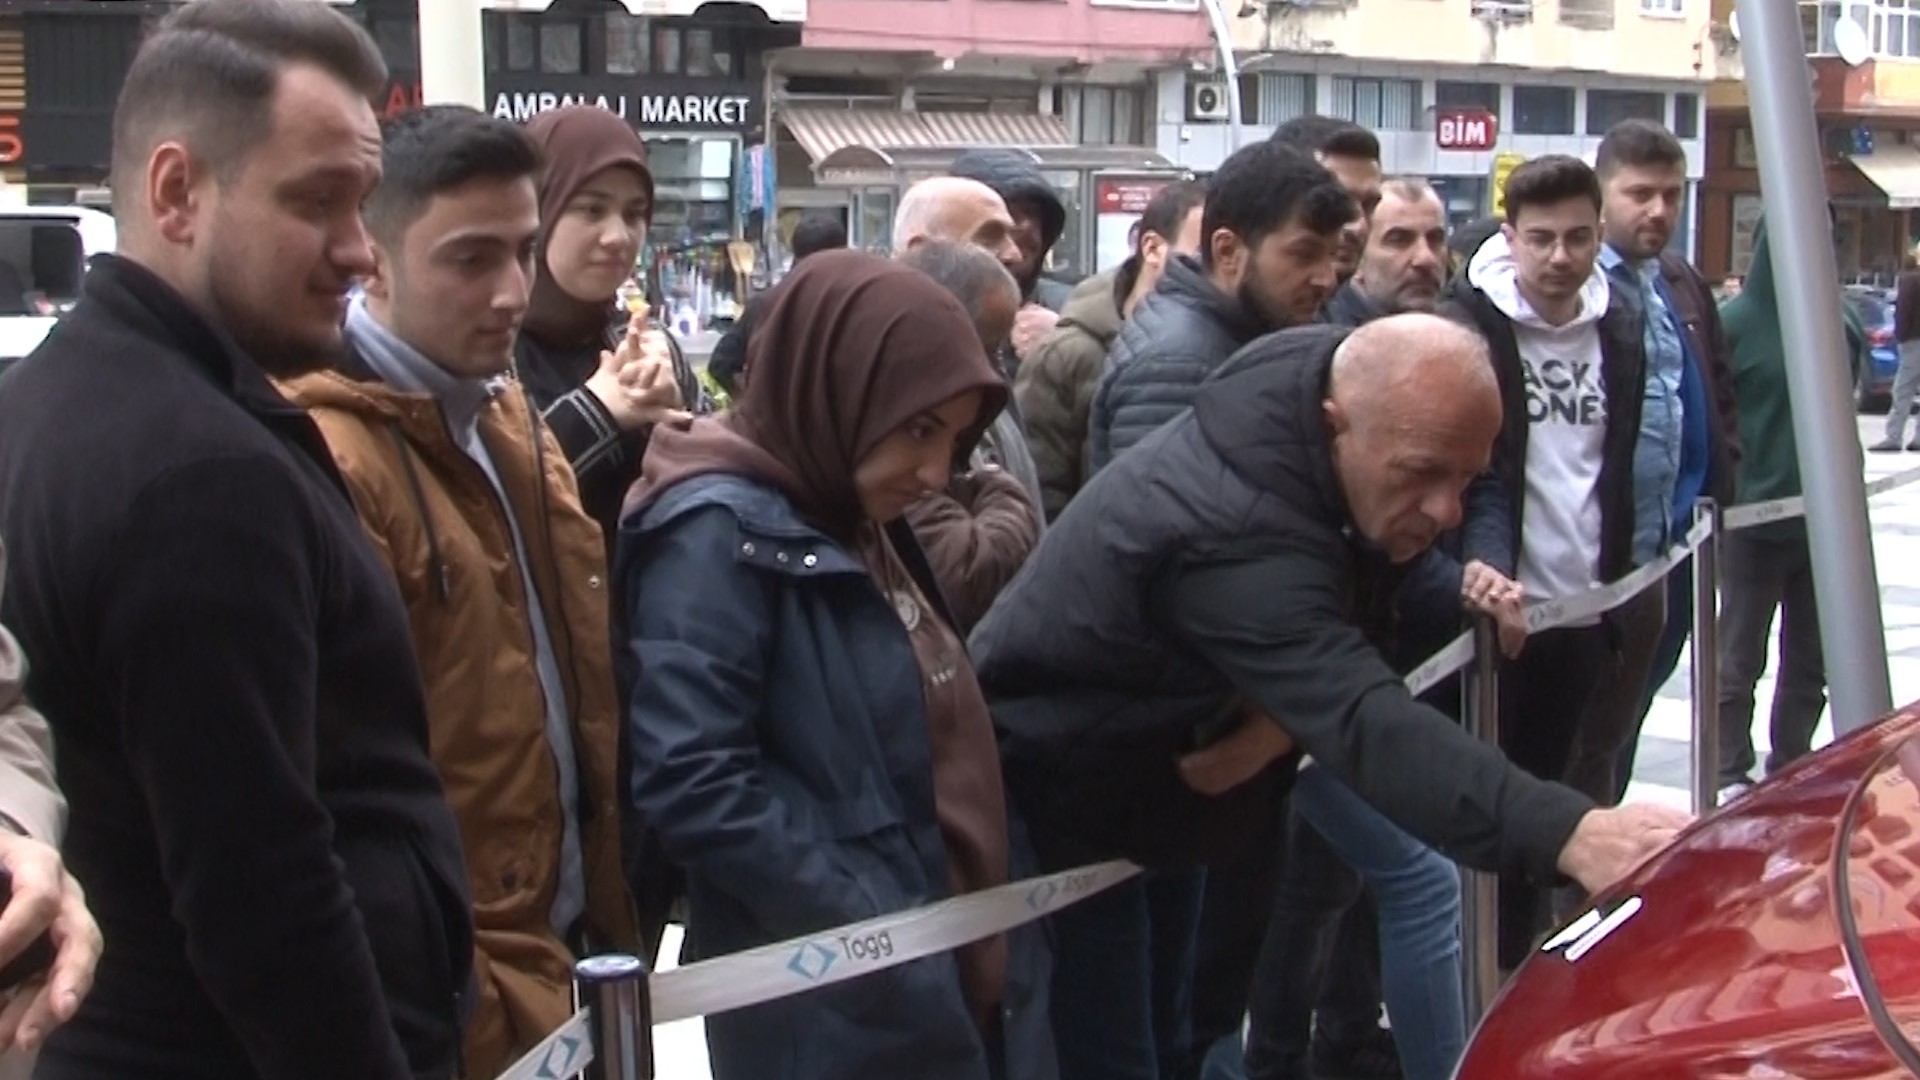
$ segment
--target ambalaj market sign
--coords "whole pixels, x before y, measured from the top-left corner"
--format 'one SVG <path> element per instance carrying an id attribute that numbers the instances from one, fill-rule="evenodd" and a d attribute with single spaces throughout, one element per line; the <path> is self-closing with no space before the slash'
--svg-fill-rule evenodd
<path id="1" fill-rule="evenodd" d="M 752 100 L 747 95 L 561 93 L 546 91 L 521 92 L 501 91 L 496 94 L 493 115 L 498 118 L 524 122 L 544 111 L 574 105 L 589 105 L 607 110 L 644 127 L 669 127 L 739 129 L 749 126 Z"/>

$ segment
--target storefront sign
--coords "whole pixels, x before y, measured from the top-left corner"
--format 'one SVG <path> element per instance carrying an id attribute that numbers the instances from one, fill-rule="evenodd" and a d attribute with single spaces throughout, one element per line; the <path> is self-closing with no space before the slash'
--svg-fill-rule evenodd
<path id="1" fill-rule="evenodd" d="M 683 90 L 644 91 L 547 89 L 494 86 L 490 93 L 491 113 L 498 118 L 524 122 L 547 110 L 576 105 L 591 105 L 614 113 L 643 128 L 683 131 L 743 131 L 759 123 L 756 97 L 727 84 L 727 92 L 687 92 Z"/>
<path id="2" fill-rule="evenodd" d="M 384 120 L 391 119 L 423 107 L 424 103 L 422 84 L 418 79 L 395 78 L 390 80 L 380 97 L 375 100 L 377 114 Z"/>
<path id="3" fill-rule="evenodd" d="M 1095 270 L 1104 270 L 1118 265 L 1133 253 L 1132 230 L 1149 204 L 1174 178 L 1170 177 L 1097 177 L 1095 181 Z"/>
<path id="4" fill-rule="evenodd" d="M 26 156 L 26 145 L 21 127 L 21 118 L 15 113 L 0 113 L 0 165 L 12 166 L 22 163 Z"/>
<path id="5" fill-rule="evenodd" d="M 1505 188 L 1508 180 L 1514 171 L 1527 160 L 1524 154 L 1507 152 L 1496 155 L 1491 172 L 1491 187 L 1490 210 L 1492 217 L 1505 218 Z"/>
<path id="6" fill-rule="evenodd" d="M 1491 149 L 1497 141 L 1498 121 L 1495 115 L 1483 109 L 1459 108 L 1436 110 L 1435 131 L 1436 143 L 1439 149 L 1447 150 L 1479 152 Z"/>

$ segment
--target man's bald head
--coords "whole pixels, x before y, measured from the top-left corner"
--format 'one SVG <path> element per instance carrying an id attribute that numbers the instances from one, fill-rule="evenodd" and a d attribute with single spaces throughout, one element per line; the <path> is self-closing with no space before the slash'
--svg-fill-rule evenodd
<path id="1" fill-rule="evenodd" d="M 895 255 L 903 254 L 929 239 L 976 245 L 989 252 L 1011 269 L 1020 264 L 1020 253 L 1012 238 L 1013 221 L 1002 197 L 991 188 L 976 180 L 949 176 L 926 179 L 912 186 L 903 196 L 894 221 L 893 236 Z"/>
<path id="2" fill-rule="evenodd" d="M 1485 341 L 1471 329 L 1431 314 L 1401 314 L 1378 319 L 1354 331 L 1336 349 L 1324 410 L 1331 430 L 1334 461 L 1354 523 L 1360 534 L 1398 563 L 1412 559 L 1461 521 L 1461 497 L 1467 484 L 1487 468 L 1502 419 L 1501 392 Z"/>

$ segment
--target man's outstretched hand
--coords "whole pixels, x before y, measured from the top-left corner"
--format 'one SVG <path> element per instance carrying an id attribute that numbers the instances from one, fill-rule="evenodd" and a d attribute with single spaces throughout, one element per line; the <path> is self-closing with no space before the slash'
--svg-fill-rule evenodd
<path id="1" fill-rule="evenodd" d="M 1694 819 L 1688 813 L 1655 804 L 1636 803 L 1590 811 L 1581 820 L 1558 858 L 1558 868 L 1590 893 L 1597 893 L 1621 879 L 1646 859 L 1668 845 Z"/>

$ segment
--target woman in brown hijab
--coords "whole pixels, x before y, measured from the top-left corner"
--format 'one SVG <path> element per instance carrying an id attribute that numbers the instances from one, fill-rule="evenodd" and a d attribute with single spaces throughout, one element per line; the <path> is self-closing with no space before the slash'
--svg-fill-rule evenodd
<path id="1" fill-rule="evenodd" d="M 994 732 L 961 639 L 902 513 L 911 502 L 946 483 L 957 447 L 970 446 L 1006 402 L 1007 392 L 958 302 L 924 275 L 861 252 L 835 251 L 813 256 L 782 284 L 751 340 L 747 389 L 729 413 L 657 431 L 621 527 L 618 574 L 630 657 L 638 671 L 629 711 L 634 806 L 689 875 L 689 946 L 699 957 L 729 953 L 925 904 L 1009 881 L 1012 846 Z M 1056 1075 L 1044 1009 L 1044 950 L 1033 933 L 992 938 L 953 953 L 707 1020 L 716 1080 L 819 1080 L 854 1077 L 966 1080 Z M 807 952 L 790 966 L 801 980 L 892 950 L 884 938 Z"/>
<path id="2" fill-rule="evenodd" d="M 567 455 L 578 479 L 584 509 L 601 524 L 610 553 L 622 495 L 638 474 L 641 454 L 654 423 L 678 417 L 682 408 L 701 408 L 703 397 L 697 375 L 670 336 L 616 306 L 617 293 L 632 276 L 653 210 L 654 186 L 640 136 L 624 119 L 606 110 L 582 104 L 543 112 L 529 123 L 528 130 L 547 159 L 539 195 L 542 229 L 535 261 L 536 276 L 515 354 L 519 376 Z"/>

